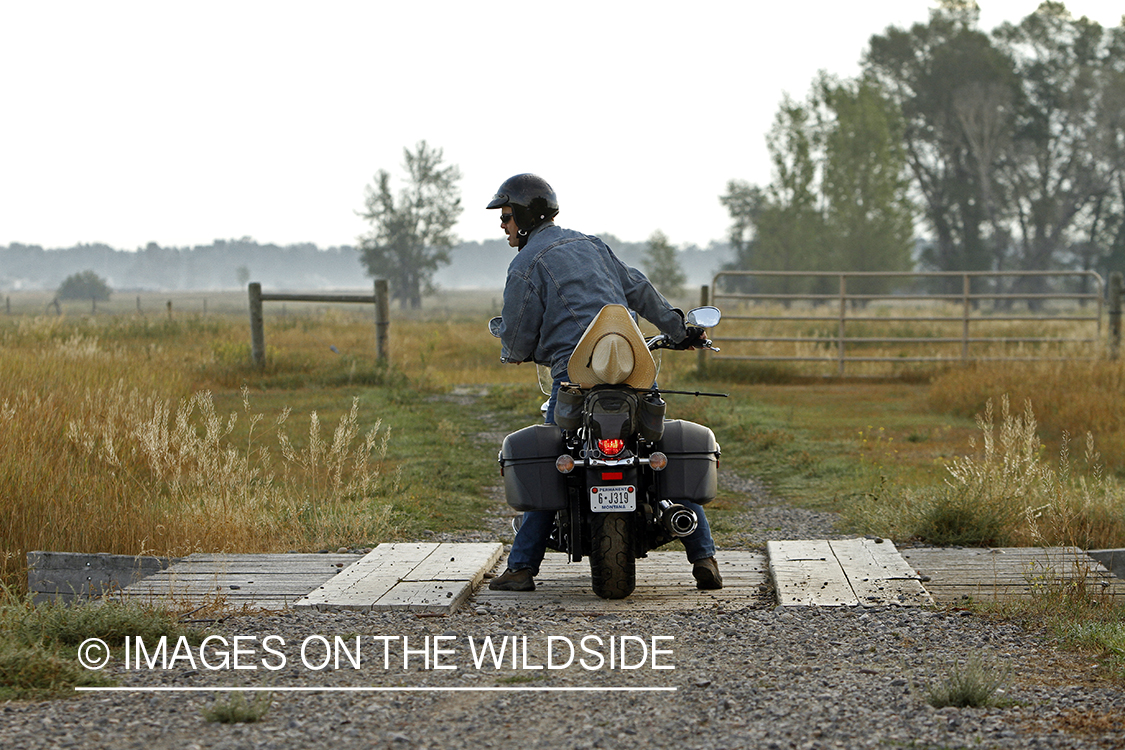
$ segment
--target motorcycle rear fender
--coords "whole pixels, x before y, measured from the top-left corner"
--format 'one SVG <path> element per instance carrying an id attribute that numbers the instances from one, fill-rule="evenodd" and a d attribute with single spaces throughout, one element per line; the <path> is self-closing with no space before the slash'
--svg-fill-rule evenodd
<path id="1" fill-rule="evenodd" d="M 587 490 L 593 487 L 608 485 L 638 485 L 638 470 L 636 466 L 594 466 L 587 469 L 586 474 L 586 484 Z"/>

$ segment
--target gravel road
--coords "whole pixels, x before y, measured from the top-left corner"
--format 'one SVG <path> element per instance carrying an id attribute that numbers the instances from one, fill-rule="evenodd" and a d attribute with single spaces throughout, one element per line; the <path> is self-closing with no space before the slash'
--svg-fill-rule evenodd
<path id="1" fill-rule="evenodd" d="M 245 724 L 208 723 L 202 712 L 230 693 L 84 693 L 66 701 L 0 703 L 0 746 L 7 748 L 389 748 L 847 748 L 1084 748 L 1125 746 L 1125 692 L 1102 677 L 1094 659 L 1053 650 L 1048 636 L 962 612 L 919 609 L 776 609 L 765 605 L 733 611 L 679 611 L 597 616 L 554 604 L 516 612 L 496 610 L 472 603 L 449 617 L 421 617 L 406 613 L 337 613 L 291 612 L 231 617 L 212 628 L 229 643 L 241 635 L 241 669 L 210 669 L 183 656 L 168 668 L 124 670 L 118 660 L 107 667 L 123 686 L 168 687 L 263 686 L 273 688 L 270 707 L 261 722 Z M 741 487 L 754 498 L 740 543 L 757 544 L 768 538 L 823 538 L 835 534 L 834 517 L 785 507 L 752 482 Z M 927 701 L 929 690 L 947 679 L 955 663 L 973 659 L 1000 679 L 1006 707 L 933 709 Z M 337 636 L 353 654 L 358 637 L 360 669 L 342 652 L 339 667 L 316 668 Z M 284 692 L 285 687 L 426 688 L 412 691 Z M 500 667 L 485 651 L 485 638 L 507 647 Z M 474 535 L 439 535 L 443 541 L 476 541 Z M 490 525 L 504 530 L 503 512 Z M 514 663 L 511 659 L 513 642 L 521 648 Z M 573 690 L 611 687 L 631 690 Z"/>
<path id="2" fill-rule="evenodd" d="M 228 637 L 245 636 L 243 666 L 258 666 L 254 671 L 192 669 L 185 660 L 167 670 L 118 671 L 122 684 L 136 686 L 268 686 L 460 688 L 676 688 L 660 692 L 273 692 L 270 711 L 256 724 L 207 723 L 202 710 L 227 696 L 213 693 L 84 694 L 71 700 L 0 705 L 0 744 L 7 748 L 397 748 L 760 748 L 976 747 L 1015 748 L 1121 747 L 1125 740 L 1125 694 L 1101 680 L 1090 661 L 1051 651 L 1043 635 L 953 612 L 895 608 L 866 610 L 828 609 L 672 612 L 634 617 L 588 616 L 559 607 L 507 614 L 471 607 L 446 618 L 421 618 L 407 614 L 290 613 L 229 619 L 216 630 Z M 936 710 L 927 703 L 927 690 L 947 676 L 953 659 L 977 658 L 1001 675 L 1009 708 Z M 326 653 L 317 636 L 352 644 L 360 636 L 360 670 L 343 657 L 339 669 L 314 670 Z M 506 636 L 528 646 L 513 666 L 506 656 L 499 670 L 490 658 L 477 667 L 486 636 L 498 642 Z M 609 639 L 624 646 L 627 670 L 610 669 Z M 280 636 L 271 646 L 288 658 L 285 668 L 265 673 L 281 659 L 261 649 L 266 635 Z M 549 636 L 554 667 L 566 664 L 571 643 L 579 656 L 565 669 L 543 670 Z M 426 641 L 442 651 L 425 668 Z M 403 670 L 404 646 L 410 650 L 408 669 Z M 299 643 L 310 644 L 302 663 Z"/>

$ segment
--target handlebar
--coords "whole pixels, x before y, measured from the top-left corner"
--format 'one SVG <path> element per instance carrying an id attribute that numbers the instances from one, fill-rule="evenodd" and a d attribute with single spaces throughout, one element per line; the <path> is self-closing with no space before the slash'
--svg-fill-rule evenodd
<path id="1" fill-rule="evenodd" d="M 690 348 L 701 348 L 719 352 L 720 348 L 714 347 L 710 339 L 695 339 L 692 346 L 685 346 L 684 344 L 693 339 L 690 335 L 684 341 L 679 344 L 675 343 L 665 334 L 658 334 L 646 340 L 646 345 L 650 352 L 659 349 L 686 350 Z"/>

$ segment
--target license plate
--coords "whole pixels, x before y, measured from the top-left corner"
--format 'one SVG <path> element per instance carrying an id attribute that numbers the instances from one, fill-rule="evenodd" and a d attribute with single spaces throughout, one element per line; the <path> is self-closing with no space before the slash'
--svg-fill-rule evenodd
<path id="1" fill-rule="evenodd" d="M 604 486 L 602 487 L 591 487 L 590 492 L 590 506 L 592 512 L 627 512 L 636 510 L 636 486 Z"/>

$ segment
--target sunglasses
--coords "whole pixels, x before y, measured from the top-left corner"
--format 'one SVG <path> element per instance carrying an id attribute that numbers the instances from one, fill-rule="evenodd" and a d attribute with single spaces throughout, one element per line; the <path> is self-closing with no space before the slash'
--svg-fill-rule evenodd
<path id="1" fill-rule="evenodd" d="M 500 216 L 501 223 L 504 224 L 508 223 L 513 217 L 513 213 L 501 213 Z"/>

